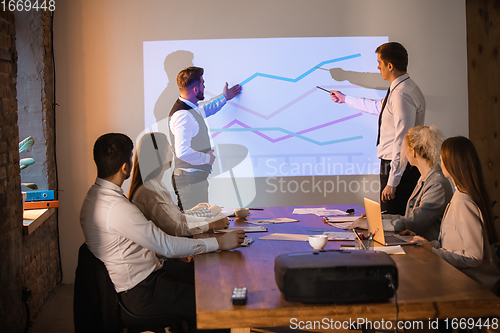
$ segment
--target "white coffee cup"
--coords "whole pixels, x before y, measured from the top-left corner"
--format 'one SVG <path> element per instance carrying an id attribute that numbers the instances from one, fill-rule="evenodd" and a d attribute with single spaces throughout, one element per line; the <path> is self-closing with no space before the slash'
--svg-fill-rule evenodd
<path id="1" fill-rule="evenodd" d="M 240 208 L 238 209 L 234 209 L 234 213 L 236 217 L 241 218 L 246 218 L 249 214 L 249 209 L 247 208 Z"/>
<path id="2" fill-rule="evenodd" d="M 328 241 L 328 239 L 327 235 L 310 235 L 309 238 L 309 243 L 313 248 L 315 250 L 320 250 L 324 248 Z"/>

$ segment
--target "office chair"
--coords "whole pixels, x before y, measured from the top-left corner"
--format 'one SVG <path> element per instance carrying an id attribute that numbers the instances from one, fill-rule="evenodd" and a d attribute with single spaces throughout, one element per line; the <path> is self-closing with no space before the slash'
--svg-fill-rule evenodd
<path id="1" fill-rule="evenodd" d="M 124 306 L 117 294 L 104 264 L 92 254 L 85 243 L 79 249 L 78 265 L 75 278 L 74 301 L 74 319 L 75 333 L 99 332 L 114 333 L 122 332 L 123 328 L 127 328 L 129 333 L 146 331 L 161 332 L 165 332 L 165 327 L 172 326 L 180 321 L 177 316 L 160 316 L 144 317 L 135 315 Z"/>

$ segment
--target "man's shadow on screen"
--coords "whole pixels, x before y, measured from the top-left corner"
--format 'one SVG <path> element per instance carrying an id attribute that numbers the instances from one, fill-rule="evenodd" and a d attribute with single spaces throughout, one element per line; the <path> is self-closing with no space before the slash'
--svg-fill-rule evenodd
<path id="1" fill-rule="evenodd" d="M 347 81 L 354 85 L 359 86 L 365 88 L 379 90 L 387 90 L 390 84 L 388 81 L 384 81 L 379 73 L 358 72 L 350 71 L 346 71 L 340 68 L 333 68 L 329 70 L 331 75 L 332 79 L 339 82 L 343 81 Z"/>
<path id="2" fill-rule="evenodd" d="M 158 127 L 158 131 L 166 134 L 169 139 L 168 121 L 163 120 L 168 118 L 171 108 L 179 96 L 179 90 L 177 84 L 177 74 L 183 69 L 194 65 L 192 63 L 194 56 L 192 52 L 180 50 L 167 55 L 164 62 L 164 68 L 169 81 L 167 86 L 159 97 L 155 104 L 154 113 Z"/>

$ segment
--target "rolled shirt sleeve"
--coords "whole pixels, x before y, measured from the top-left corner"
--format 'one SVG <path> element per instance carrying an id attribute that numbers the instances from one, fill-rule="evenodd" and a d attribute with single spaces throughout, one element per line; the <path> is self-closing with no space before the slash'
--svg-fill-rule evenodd
<path id="1" fill-rule="evenodd" d="M 216 98 L 212 100 L 207 103 L 200 103 L 200 104 L 199 108 L 204 111 L 203 112 L 205 117 L 208 117 L 213 115 L 220 111 L 223 106 L 227 103 L 227 100 L 224 95 L 221 95 Z"/>
<path id="2" fill-rule="evenodd" d="M 378 100 L 348 96 L 346 94 L 345 102 L 347 105 L 360 111 L 368 113 L 374 115 L 379 115 L 381 110 L 382 102 L 384 100 Z"/>

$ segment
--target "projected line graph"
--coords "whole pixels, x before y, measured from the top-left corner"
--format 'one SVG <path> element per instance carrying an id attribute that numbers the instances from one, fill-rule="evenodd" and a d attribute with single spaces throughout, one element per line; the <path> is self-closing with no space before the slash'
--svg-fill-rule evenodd
<path id="1" fill-rule="evenodd" d="M 213 133 L 212 138 L 224 132 L 252 132 L 272 143 L 278 142 L 295 137 L 320 146 L 328 145 L 362 139 L 364 136 L 357 136 L 322 142 L 308 138 L 302 135 L 303 134 L 329 126 L 338 123 L 361 116 L 363 114 L 359 113 L 354 115 L 323 124 L 307 129 L 297 132 L 296 133 L 279 127 L 259 128 L 253 128 L 238 120 L 234 120 L 223 128 L 219 129 L 210 129 Z M 267 132 L 269 131 L 279 131 L 287 134 L 287 135 L 274 139 L 261 132 Z M 231 128 L 229 127 L 235 124 L 240 125 L 242 128 Z"/>
<path id="2" fill-rule="evenodd" d="M 326 123 L 309 128 L 295 133 L 299 135 L 307 133 L 326 127 L 352 119 L 357 117 L 362 116 L 362 113 L 359 113 L 342 118 Z M 245 128 L 251 128 L 249 126 L 236 119 L 221 128 L 226 129 L 231 127 L 232 125 L 237 124 Z M 266 136 L 268 140 L 272 140 L 273 143 L 281 141 L 293 137 L 293 135 L 287 135 L 279 138 L 273 139 Z M 210 131 L 214 132 L 211 137 L 212 139 L 222 133 L 222 131 L 218 131 L 215 129 Z"/>
<path id="3" fill-rule="evenodd" d="M 329 91 L 336 90 L 352 96 L 376 99 L 382 99 L 386 92 L 368 88 L 372 86 L 363 83 L 376 73 L 377 59 L 373 50 L 390 39 L 386 36 L 269 38 L 260 38 L 150 41 L 144 43 L 144 83 L 145 123 L 153 130 L 168 133 L 169 129 L 168 123 L 161 122 L 180 94 L 175 79 L 181 69 L 190 66 L 204 67 L 205 101 L 199 101 L 200 107 L 220 96 L 226 82 L 231 86 L 238 83 L 243 87 L 242 94 L 228 101 L 219 111 L 204 118 L 213 147 L 229 144 L 238 144 L 246 147 L 253 166 L 241 171 L 241 177 L 269 177 L 270 173 L 277 177 L 318 175 L 319 166 L 323 164 L 331 165 L 338 164 L 345 170 L 352 164 L 362 166 L 378 161 L 376 147 L 372 144 L 376 139 L 377 117 L 332 101 Z M 344 175 L 343 171 L 333 170 L 329 173 Z M 344 76 L 337 75 L 331 68 L 337 68 Z M 345 75 L 355 76 L 357 80 L 347 80 Z M 301 166 L 313 165 L 312 171 Z M 320 90 L 315 86 L 321 86 L 327 92 Z M 301 168 L 293 169 L 298 164 Z"/>
<path id="4" fill-rule="evenodd" d="M 270 114 L 269 115 L 265 115 L 258 112 L 235 102 L 232 100 L 227 102 L 227 104 L 246 112 L 254 115 L 266 120 L 269 120 L 287 109 L 291 107 L 313 93 L 318 92 L 323 94 L 327 93 L 319 90 L 318 88 L 314 87 L 298 97 L 279 108 Z M 323 85 L 323 87 L 333 90 L 360 88 L 359 86 L 349 85 Z M 206 95 L 212 97 L 217 96 L 211 92 L 205 91 Z"/>
<path id="5" fill-rule="evenodd" d="M 241 82 L 240 85 L 242 86 L 256 78 L 261 77 L 295 83 L 312 73 L 324 65 L 355 58 L 362 57 L 360 53 L 342 57 L 324 61 L 321 62 L 307 71 L 295 78 L 290 78 L 279 76 L 262 73 L 258 72 L 252 75 L 248 78 Z"/>

